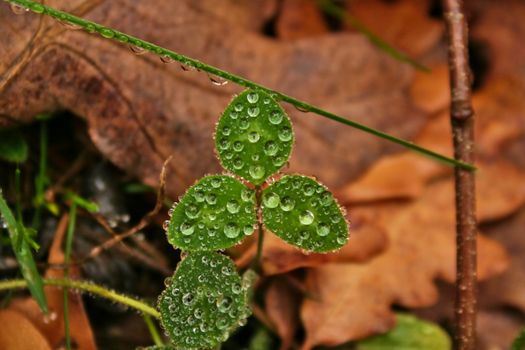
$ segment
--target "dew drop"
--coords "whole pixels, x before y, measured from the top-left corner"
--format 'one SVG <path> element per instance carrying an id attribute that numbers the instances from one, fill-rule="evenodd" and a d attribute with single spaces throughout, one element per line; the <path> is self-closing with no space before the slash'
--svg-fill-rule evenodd
<path id="1" fill-rule="evenodd" d="M 146 53 L 145 49 L 142 47 L 138 45 L 129 45 L 130 50 L 136 55 L 141 55 L 145 53 Z"/>
<path id="2" fill-rule="evenodd" d="M 160 60 L 164 63 L 168 64 L 173 62 L 175 60 L 168 55 L 162 55 L 161 57 L 160 55 Z"/>
<path id="3" fill-rule="evenodd" d="M 254 179 L 260 179 L 264 177 L 265 173 L 265 169 L 263 166 L 259 165 L 255 165 L 250 167 L 249 172 L 250 176 Z"/>
<path id="4" fill-rule="evenodd" d="M 164 221 L 162 226 L 165 231 L 168 230 L 170 222 L 169 220 L 166 220 Z"/>
<path id="5" fill-rule="evenodd" d="M 66 21 L 67 20 L 60 20 L 59 23 L 67 29 L 70 30 L 78 30 L 83 28 L 80 25 Z"/>
<path id="6" fill-rule="evenodd" d="M 231 307 L 233 303 L 233 299 L 231 297 L 227 296 L 223 297 L 225 298 L 219 299 L 218 299 L 216 304 L 220 312 L 224 313 L 228 311 Z"/>
<path id="7" fill-rule="evenodd" d="M 231 152 L 228 152 L 224 153 L 223 157 L 224 155 L 224 159 L 225 158 L 229 160 L 233 158 L 234 154 Z"/>
<path id="8" fill-rule="evenodd" d="M 245 130 L 249 128 L 250 124 L 250 122 L 246 119 L 241 119 L 239 123 L 239 127 L 241 130 Z"/>
<path id="9" fill-rule="evenodd" d="M 222 274 L 226 275 L 227 276 L 231 275 L 233 272 L 231 268 L 232 267 L 227 266 L 223 266 L 221 270 Z"/>
<path id="10" fill-rule="evenodd" d="M 254 231 L 254 227 L 251 225 L 246 225 L 243 229 L 243 233 L 247 236 L 248 236 L 252 235 Z"/>
<path id="11" fill-rule="evenodd" d="M 94 33 L 96 31 L 96 27 L 92 24 L 87 24 L 85 28 L 85 30 L 89 33 Z"/>
<path id="12" fill-rule="evenodd" d="M 201 191 L 196 191 L 193 196 L 194 196 L 195 200 L 198 202 L 203 202 L 205 200 L 205 196 L 203 192 Z"/>
<path id="13" fill-rule="evenodd" d="M 240 208 L 240 207 L 239 203 L 235 200 L 230 200 L 229 202 L 228 200 L 226 207 L 229 213 L 230 212 L 232 214 L 238 213 Z"/>
<path id="14" fill-rule="evenodd" d="M 299 111 L 304 113 L 308 113 L 309 111 L 310 110 L 305 107 L 295 105 L 295 107 L 294 105 L 295 109 Z"/>
<path id="15" fill-rule="evenodd" d="M 221 77 L 214 75 L 208 73 L 208 77 L 212 84 L 216 85 L 217 86 L 223 86 L 227 84 L 228 82 L 229 81 Z"/>
<path id="16" fill-rule="evenodd" d="M 30 10 L 22 6 L 17 4 L 11 3 L 10 6 L 11 11 L 15 14 L 18 15 L 20 15 L 25 13 Z"/>
<path id="17" fill-rule="evenodd" d="M 292 139 L 292 133 L 291 128 L 286 126 L 286 127 L 281 128 L 278 133 L 278 136 L 280 140 L 284 142 L 289 141 Z"/>
<path id="18" fill-rule="evenodd" d="M 235 141 L 233 144 L 233 150 L 237 152 L 241 152 L 244 148 L 244 144 L 243 143 L 239 141 Z"/>
<path id="19" fill-rule="evenodd" d="M 257 154 L 253 154 L 251 157 L 252 161 L 256 162 L 260 159 L 260 155 L 256 153 Z"/>
<path id="20" fill-rule="evenodd" d="M 239 158 L 236 158 L 233 162 L 233 167 L 238 170 L 242 168 L 244 166 L 244 162 Z"/>
<path id="21" fill-rule="evenodd" d="M 347 238 L 343 236 L 338 236 L 336 240 L 339 245 L 342 245 L 346 243 L 347 242 Z"/>
<path id="22" fill-rule="evenodd" d="M 332 223 L 336 223 L 340 222 L 341 218 L 340 215 L 333 215 L 331 218 Z"/>
<path id="23" fill-rule="evenodd" d="M 281 208 L 282 210 L 287 212 L 292 210 L 294 208 L 295 204 L 295 200 L 290 197 L 284 197 L 281 202 Z"/>
<path id="24" fill-rule="evenodd" d="M 251 143 L 255 143 L 259 141 L 260 137 L 260 135 L 257 131 L 253 131 L 248 134 L 248 139 Z"/>
<path id="25" fill-rule="evenodd" d="M 271 112 L 268 118 L 270 123 L 274 125 L 277 125 L 281 123 L 283 119 L 283 116 L 281 112 L 277 110 L 275 110 Z"/>
<path id="26" fill-rule="evenodd" d="M 317 230 L 317 234 L 322 237 L 326 236 L 330 233 L 330 229 L 328 225 L 324 223 L 322 223 L 318 225 Z"/>
<path id="27" fill-rule="evenodd" d="M 194 295 L 191 293 L 187 293 L 183 295 L 182 300 L 183 304 L 188 306 L 193 304 L 195 300 Z"/>
<path id="28" fill-rule="evenodd" d="M 247 98 L 248 102 L 253 104 L 258 102 L 257 101 L 259 100 L 259 96 L 257 92 L 251 92 L 247 94 Z"/>
<path id="29" fill-rule="evenodd" d="M 225 136 L 229 136 L 231 132 L 231 129 L 227 126 L 226 126 L 222 128 L 222 132 Z"/>
<path id="30" fill-rule="evenodd" d="M 219 147 L 221 150 L 225 150 L 229 149 L 230 146 L 230 142 L 226 139 L 224 138 L 219 141 Z"/>
<path id="31" fill-rule="evenodd" d="M 280 198 L 278 194 L 274 192 L 271 193 L 263 198 L 263 203 L 265 207 L 270 208 L 275 208 L 279 205 L 280 201 Z"/>
<path id="32" fill-rule="evenodd" d="M 42 4 L 36 3 L 30 5 L 30 8 L 33 12 L 38 13 L 40 14 L 45 12 L 45 8 Z"/>
<path id="33" fill-rule="evenodd" d="M 216 235 L 217 231 L 217 230 L 213 228 L 209 228 L 208 231 L 208 236 L 213 237 Z"/>
<path id="34" fill-rule="evenodd" d="M 282 166 L 285 162 L 286 161 L 284 157 L 280 156 L 273 158 L 273 164 L 278 167 Z"/>
<path id="35" fill-rule="evenodd" d="M 276 155 L 279 149 L 279 148 L 278 144 L 273 141 L 269 140 L 271 141 L 267 141 L 264 147 L 264 151 L 266 155 L 271 156 L 272 156 Z"/>
<path id="36" fill-rule="evenodd" d="M 241 193 L 241 197 L 243 201 L 248 202 L 249 202 L 253 201 L 254 193 L 254 192 L 248 189 L 244 189 Z"/>
<path id="37" fill-rule="evenodd" d="M 211 181 L 211 186 L 215 188 L 219 188 L 221 185 L 221 179 L 219 178 L 213 178 Z"/>
<path id="38" fill-rule="evenodd" d="M 305 210 L 300 214 L 299 219 L 300 223 L 304 225 L 311 225 L 314 220 L 314 215 L 311 211 L 307 210 Z"/>
<path id="39" fill-rule="evenodd" d="M 219 330 L 223 330 L 224 329 L 228 326 L 228 322 L 227 319 L 223 318 L 219 318 L 216 322 L 216 325 Z"/>
<path id="40" fill-rule="evenodd" d="M 241 103 L 237 103 L 234 107 L 234 110 L 238 112 L 241 112 L 244 108 L 244 107 Z"/>
<path id="41" fill-rule="evenodd" d="M 260 111 L 261 110 L 257 107 L 251 107 L 249 108 L 248 108 L 247 112 L 250 117 L 257 117 L 259 115 Z"/>
<path id="42" fill-rule="evenodd" d="M 109 39 L 114 37 L 115 36 L 115 32 L 113 30 L 106 28 L 102 28 L 100 31 L 100 35 L 105 38 L 107 38 Z"/>
<path id="43" fill-rule="evenodd" d="M 185 222 L 180 225 L 180 230 L 183 235 L 188 236 L 194 233 L 194 225 L 190 223 L 186 222 Z"/>
<path id="44" fill-rule="evenodd" d="M 235 238 L 239 235 L 239 231 L 240 231 L 238 227 L 235 223 L 228 223 L 224 228 L 224 234 L 229 238 Z"/>
<path id="45" fill-rule="evenodd" d="M 315 188 L 311 185 L 308 184 L 304 186 L 303 191 L 304 195 L 308 196 L 312 196 L 314 194 L 315 190 Z"/>
<path id="46" fill-rule="evenodd" d="M 117 40 L 122 43 L 127 43 L 129 41 L 128 37 L 122 34 L 117 34 L 116 37 Z"/>
<path id="47" fill-rule="evenodd" d="M 232 111 L 229 115 L 231 119 L 236 120 L 238 117 L 238 113 Z"/>
<path id="48" fill-rule="evenodd" d="M 322 206 L 328 206 L 332 201 L 332 197 L 330 193 L 328 192 L 326 192 L 321 195 L 320 202 Z"/>

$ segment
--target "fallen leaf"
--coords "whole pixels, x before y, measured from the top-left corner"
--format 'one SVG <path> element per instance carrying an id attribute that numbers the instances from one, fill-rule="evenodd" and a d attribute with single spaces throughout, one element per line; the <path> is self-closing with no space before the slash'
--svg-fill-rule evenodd
<path id="1" fill-rule="evenodd" d="M 392 2 L 387 2 L 379 0 L 369 0 L 367 1 L 351 1 L 347 2 L 347 9 L 350 14 L 360 20 L 369 30 L 397 48 L 406 52 L 410 55 L 418 56 L 431 48 L 441 39 L 444 32 L 444 24 L 436 18 L 432 18 L 429 14 L 430 1 L 412 0 L 403 0 Z"/>
<path id="2" fill-rule="evenodd" d="M 448 108 L 450 99 L 449 82 L 449 75 L 448 66 L 443 63 L 430 67 L 431 71 L 429 72 L 417 71 L 412 82 L 410 91 L 412 99 L 416 105 L 418 107 L 428 113 L 434 114 L 444 109 Z"/>
<path id="3" fill-rule="evenodd" d="M 15 311 L 9 310 L 0 310 L 0 324 L 2 325 L 0 328 L 0 348 L 4 350 L 19 350 L 23 349 L 40 350 L 50 350 L 52 349 L 45 338 L 39 330 L 39 329 L 34 326 L 31 321 L 21 314 Z"/>
<path id="4" fill-rule="evenodd" d="M 523 328 L 525 320 L 523 316 L 512 315 L 507 311 L 502 309 L 482 311 L 478 314 L 477 325 L 478 342 L 477 340 L 478 350 L 503 350 L 510 349 L 513 342 Z"/>
<path id="5" fill-rule="evenodd" d="M 299 325 L 299 306 L 300 294 L 282 279 L 278 278 L 272 280 L 266 291 L 265 298 L 265 308 L 269 319 L 274 326 L 277 334 L 281 339 L 280 350 L 287 350 L 291 348 L 292 342 Z"/>
<path id="6" fill-rule="evenodd" d="M 206 74 L 181 70 L 178 64 L 166 65 L 153 55 L 134 56 L 126 46 L 78 31 L 71 31 L 54 21 L 32 13 L 16 16 L 8 10 L 9 4 L 0 3 L 0 26 L 2 61 L 0 65 L 0 125 L 33 121 L 36 114 L 43 111 L 68 110 L 86 120 L 89 134 L 94 143 L 107 159 L 148 184 L 156 185 L 163 161 L 171 154 L 175 160 L 170 165 L 168 194 L 174 198 L 203 174 L 219 171 L 219 164 L 214 157 L 212 133 L 216 121 L 233 94 L 241 90 L 233 84 L 221 87 L 211 84 Z M 231 13 L 241 17 L 236 1 L 221 1 L 221 16 L 203 9 L 190 0 L 167 2 L 153 6 L 147 1 L 142 0 L 129 7 L 118 1 L 74 1 L 54 0 L 49 5 L 67 10 L 231 71 L 374 127 L 401 137 L 412 137 L 426 119 L 413 106 L 408 95 L 412 69 L 379 51 L 360 35 L 336 34 L 285 43 L 269 40 L 260 33 L 246 29 L 244 19 L 237 25 L 223 18 L 232 6 Z M 341 186 L 359 174 L 380 155 L 398 150 L 395 146 L 337 123 L 290 109 L 296 125 L 296 146 L 291 163 L 291 171 L 318 176 L 329 187 Z"/>
<path id="7" fill-rule="evenodd" d="M 394 316 L 390 308 L 393 303 L 412 308 L 431 305 L 437 301 L 438 295 L 434 282 L 435 277 L 451 281 L 455 280 L 455 224 L 452 177 L 430 184 L 419 198 L 395 209 L 377 204 L 368 208 L 375 213 L 381 213 L 378 220 L 385 227 L 389 240 L 388 249 L 382 254 L 363 264 L 329 264 L 309 270 L 307 282 L 313 294 L 319 295 L 321 302 L 306 299 L 302 306 L 301 315 L 306 331 L 306 338 L 302 349 L 306 350 L 318 345 L 332 346 L 373 334 L 385 332 L 394 325 Z M 477 194 L 480 204 L 478 214 L 478 220 L 494 219 L 496 214 L 503 216 L 513 212 L 525 202 L 525 182 L 521 173 L 511 166 L 501 161 L 481 166 L 477 183 Z M 503 248 L 496 242 L 480 235 L 478 239 L 478 275 L 480 279 L 492 276 L 505 270 L 508 265 L 508 258 Z M 510 202 L 507 197 L 515 197 Z"/>
<path id="8" fill-rule="evenodd" d="M 328 32 L 328 27 L 320 11 L 316 1 L 308 0 L 286 0 L 282 2 L 276 25 L 276 33 L 280 40 L 295 40 L 303 38 L 311 37 Z"/>

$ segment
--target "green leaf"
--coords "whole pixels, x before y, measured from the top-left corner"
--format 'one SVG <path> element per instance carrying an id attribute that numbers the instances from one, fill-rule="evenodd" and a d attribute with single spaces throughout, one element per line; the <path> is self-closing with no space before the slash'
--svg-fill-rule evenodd
<path id="1" fill-rule="evenodd" d="M 218 175 L 211 175 L 203 178 L 190 188 L 177 205 L 170 211 L 171 217 L 167 232 L 169 242 L 177 248 L 189 251 L 215 250 L 228 248 L 240 242 L 245 236 L 250 235 L 254 232 L 256 223 L 255 200 L 255 192 L 247 187 L 238 180 L 230 176 Z"/>
<path id="2" fill-rule="evenodd" d="M 197 252 L 188 254 L 179 264 L 175 273 L 164 292 L 160 296 L 158 306 L 161 316 L 161 322 L 175 346 L 185 349 L 209 349 L 226 340 L 237 327 L 243 324 L 250 313 L 247 303 L 245 290 L 242 285 L 241 279 L 232 260 L 221 254 L 213 252 Z"/>
<path id="3" fill-rule="evenodd" d="M 30 246 L 26 237 L 25 227 L 20 223 L 16 221 L 14 216 L 3 197 L 1 189 L 0 190 L 0 215 L 7 225 L 13 248 L 16 258 L 20 266 L 21 272 L 28 285 L 28 287 L 32 295 L 43 312 L 48 313 L 48 308 L 47 303 L 43 288 L 43 283 L 32 254 Z"/>
<path id="4" fill-rule="evenodd" d="M 172 346 L 168 345 L 151 345 L 153 346 L 143 347 L 138 348 L 135 350 L 176 350 L 176 348 Z"/>
<path id="5" fill-rule="evenodd" d="M 288 161 L 292 148 L 294 137 L 291 123 L 286 113 L 278 103 L 268 94 L 261 91 L 248 89 L 232 100 L 222 115 L 217 125 L 215 137 L 216 148 L 220 161 L 224 168 L 242 177 L 255 185 L 260 185 L 270 176 L 280 170 Z"/>
<path id="6" fill-rule="evenodd" d="M 447 350 L 451 349 L 451 341 L 447 333 L 438 326 L 429 322 L 421 320 L 411 315 L 405 314 L 397 314 L 397 326 L 386 334 L 376 336 L 360 341 L 357 345 L 357 350 L 382 350 L 386 349 L 393 350 Z"/>
<path id="7" fill-rule="evenodd" d="M 263 191 L 263 222 L 266 228 L 287 242 L 298 247 L 309 251 L 324 252 L 335 250 L 345 245 L 348 240 L 348 225 L 340 208 L 330 191 L 313 179 L 303 175 L 286 175 Z"/>
<path id="8" fill-rule="evenodd" d="M 10 162 L 17 163 L 21 163 L 25 162 L 28 156 L 28 145 L 22 134 L 18 130 L 12 129 L 5 129 L 0 131 L 0 159 Z"/>

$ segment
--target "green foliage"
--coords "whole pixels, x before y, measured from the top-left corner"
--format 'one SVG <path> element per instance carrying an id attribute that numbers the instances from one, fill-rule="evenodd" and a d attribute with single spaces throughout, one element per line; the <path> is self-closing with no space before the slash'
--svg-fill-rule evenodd
<path id="1" fill-rule="evenodd" d="M 514 341 L 512 345 L 512 350 L 525 350 L 525 328 L 524 328 L 517 337 Z"/>
<path id="2" fill-rule="evenodd" d="M 17 260 L 20 266 L 21 272 L 28 285 L 29 290 L 41 309 L 46 313 L 48 312 L 48 308 L 46 299 L 43 288 L 43 283 L 32 254 L 30 246 L 30 233 L 24 226 L 22 222 L 18 222 L 11 211 L 3 197 L 1 189 L 0 190 L 0 217 L 4 220 L 10 235 L 11 243 Z"/>
<path id="3" fill-rule="evenodd" d="M 246 291 L 231 259 L 221 254 L 213 252 L 192 252 L 180 262 L 174 275 L 168 283 L 167 287 L 160 297 L 158 305 L 161 315 L 162 324 L 176 346 L 186 349 L 206 349 L 211 348 L 226 340 L 233 330 L 244 323 L 250 313 L 246 298 Z"/>
<path id="4" fill-rule="evenodd" d="M 216 148 L 220 161 L 224 168 L 242 177 L 255 185 L 260 185 L 270 176 L 282 168 L 287 162 L 291 152 L 294 138 L 291 123 L 286 113 L 278 103 L 268 94 L 262 91 L 246 90 L 234 99 L 226 109 L 218 122 L 215 137 Z"/>
<path id="5" fill-rule="evenodd" d="M 300 248 L 311 251 L 320 252 L 332 251 L 340 248 L 348 242 L 348 226 L 340 208 L 333 196 L 325 187 L 309 177 L 298 175 L 289 175 L 284 177 L 263 191 L 263 220 L 265 227 L 287 242 Z"/>
<path id="6" fill-rule="evenodd" d="M 205 177 L 191 187 L 172 211 L 170 223 L 168 229 L 168 239 L 171 244 L 184 250 L 191 251 L 214 250 L 228 248 L 236 244 L 246 236 L 254 233 L 256 221 L 254 191 L 249 189 L 239 181 L 229 176 L 214 175 Z"/>
<path id="7" fill-rule="evenodd" d="M 356 348 L 358 350 L 382 350 L 386 349 L 393 350 L 451 350 L 451 341 L 447 333 L 435 324 L 421 320 L 411 315 L 405 314 L 397 314 L 397 324 L 395 328 L 385 334 L 372 337 L 359 342 Z"/>
<path id="8" fill-rule="evenodd" d="M 22 134 L 18 130 L 14 129 L 4 129 L 0 131 L 0 159 L 10 162 L 17 163 L 21 163 L 25 162 L 28 156 L 28 145 Z"/>

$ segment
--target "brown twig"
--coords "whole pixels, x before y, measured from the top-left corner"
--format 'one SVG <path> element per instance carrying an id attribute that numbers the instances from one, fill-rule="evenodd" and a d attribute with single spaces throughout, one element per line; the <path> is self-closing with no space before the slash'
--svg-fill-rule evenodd
<path id="1" fill-rule="evenodd" d="M 476 267 L 476 235 L 477 229 L 475 211 L 475 172 L 455 168 L 455 189 L 457 241 L 457 256 L 456 261 L 457 267 L 455 313 L 455 348 L 459 350 L 474 350 L 476 346 L 476 319 L 477 299 L 476 292 L 477 288 Z M 450 114 L 453 134 L 454 154 L 456 159 L 462 161 L 470 163 L 474 162 L 474 115 L 471 103 L 471 76 L 468 60 L 468 30 L 461 0 L 443 0 L 444 16 L 448 33 L 451 100 Z"/>

